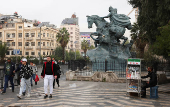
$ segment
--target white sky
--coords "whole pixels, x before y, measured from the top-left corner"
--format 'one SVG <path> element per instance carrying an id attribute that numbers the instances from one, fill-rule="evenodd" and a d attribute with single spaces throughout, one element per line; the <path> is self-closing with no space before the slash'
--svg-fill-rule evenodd
<path id="1" fill-rule="evenodd" d="M 3 14 L 13 14 L 15 11 L 24 18 L 32 20 L 35 19 L 39 20 L 41 22 L 49 22 L 58 26 L 59 28 L 61 23 L 64 18 L 70 18 L 73 13 L 76 13 L 77 17 L 79 17 L 79 20 L 80 32 L 94 32 L 95 30 L 95 26 L 93 25 L 94 28 L 90 29 L 88 29 L 88 27 L 86 15 L 94 15 L 105 16 L 109 14 L 108 8 L 111 6 L 118 9 L 118 14 L 126 14 L 126 15 L 132 10 L 132 6 L 128 4 L 127 0 L 0 0 L 0 13 Z M 131 22 L 132 24 L 135 20 L 135 12 L 133 12 L 128 16 L 131 17 Z M 130 33 L 127 29 L 125 35 L 127 37 L 129 37 Z"/>

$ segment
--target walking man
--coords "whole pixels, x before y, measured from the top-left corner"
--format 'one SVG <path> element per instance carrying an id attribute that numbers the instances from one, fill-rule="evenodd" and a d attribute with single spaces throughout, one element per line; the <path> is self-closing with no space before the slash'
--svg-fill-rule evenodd
<path id="1" fill-rule="evenodd" d="M 50 88 L 50 94 L 49 98 L 52 98 L 53 88 L 53 83 L 54 77 L 56 80 L 57 76 L 57 73 L 56 66 L 55 62 L 52 61 L 50 56 L 47 56 L 47 61 L 45 62 L 44 63 L 41 75 L 41 78 L 44 78 L 44 88 L 45 94 L 44 98 L 45 100 L 48 96 L 48 85 Z"/>
<path id="2" fill-rule="evenodd" d="M 57 83 L 58 87 L 60 87 L 59 83 L 59 79 L 61 74 L 60 67 L 57 62 L 56 62 L 54 58 L 52 58 L 52 61 L 55 62 L 56 66 L 57 74 L 57 79 L 54 79 L 53 84 L 53 88 L 55 88 L 55 80 Z"/>
<path id="3" fill-rule="evenodd" d="M 22 97 L 21 98 L 25 85 L 26 85 L 28 89 L 28 92 L 27 97 L 30 97 L 31 89 L 30 78 L 32 75 L 32 69 L 31 71 L 30 66 L 29 68 L 27 64 L 27 60 L 28 59 L 24 58 L 22 60 L 21 70 L 20 71 L 21 82 L 20 85 L 21 83 L 19 94 L 17 96 L 20 100 Z"/>
<path id="4" fill-rule="evenodd" d="M 37 71 L 37 69 L 36 65 L 32 62 L 31 61 L 29 66 L 32 70 L 33 71 L 33 75 L 32 75 L 30 80 L 31 82 L 31 86 L 33 86 L 32 80 L 36 81 L 35 80 L 35 78 Z M 35 82 L 35 85 L 37 85 L 37 82 Z"/>
<path id="5" fill-rule="evenodd" d="M 10 84 L 12 85 L 12 92 L 14 92 L 14 87 L 13 78 L 15 75 L 15 67 L 14 63 L 11 62 L 11 58 L 8 58 L 7 62 L 5 63 L 4 68 L 5 79 L 4 90 L 3 89 L 2 93 L 6 93 L 6 89 L 8 85 L 8 81 L 10 80 Z"/>

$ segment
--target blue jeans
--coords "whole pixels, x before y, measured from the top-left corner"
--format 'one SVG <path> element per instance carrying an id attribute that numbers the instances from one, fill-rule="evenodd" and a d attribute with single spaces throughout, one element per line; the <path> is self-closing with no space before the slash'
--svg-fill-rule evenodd
<path id="1" fill-rule="evenodd" d="M 20 88 L 19 95 L 23 95 L 21 94 L 26 91 L 26 86 L 28 89 L 28 93 L 30 94 L 31 93 L 31 89 L 30 78 L 29 79 L 21 78 Z"/>
<path id="2" fill-rule="evenodd" d="M 13 77 L 6 75 L 5 74 L 5 78 L 4 91 L 2 92 L 6 92 L 6 89 L 8 85 L 8 81 L 10 80 L 10 84 L 12 85 L 12 90 L 14 90 L 14 88 Z"/>
<path id="3" fill-rule="evenodd" d="M 31 86 L 32 84 L 32 78 L 35 82 L 35 75 L 34 73 L 31 77 L 30 82 L 31 80 Z"/>

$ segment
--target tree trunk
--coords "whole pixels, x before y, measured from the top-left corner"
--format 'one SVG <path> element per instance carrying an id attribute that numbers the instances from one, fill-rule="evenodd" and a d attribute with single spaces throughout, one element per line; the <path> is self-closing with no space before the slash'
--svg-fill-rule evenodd
<path id="1" fill-rule="evenodd" d="M 65 60 L 65 47 L 61 47 L 63 48 L 63 60 Z"/>
<path id="2" fill-rule="evenodd" d="M 85 53 L 85 61 L 86 59 L 86 51 Z"/>

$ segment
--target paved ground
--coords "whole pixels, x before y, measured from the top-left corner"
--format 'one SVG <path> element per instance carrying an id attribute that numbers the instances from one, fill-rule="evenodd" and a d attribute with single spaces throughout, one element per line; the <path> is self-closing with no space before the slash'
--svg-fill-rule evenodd
<path id="1" fill-rule="evenodd" d="M 149 107 L 156 107 L 154 106 L 161 107 L 170 107 L 170 84 L 166 84 L 159 86 L 159 99 L 150 99 L 149 96 L 149 91 L 147 91 L 147 98 L 130 97 L 126 96 L 126 89 L 125 91 L 126 86 L 125 83 L 112 83 L 98 82 L 78 81 L 65 81 L 65 77 L 63 74 L 61 78 L 60 79 L 61 88 L 56 87 L 54 90 L 54 94 L 52 99 L 46 98 L 48 99 L 43 99 L 44 92 L 43 89 L 43 80 L 40 80 L 40 81 L 37 86 L 33 86 L 33 87 L 30 98 L 25 97 L 19 101 L 16 95 L 19 91 L 19 87 L 15 89 L 15 93 L 12 93 L 10 89 L 7 90 L 8 93 L 4 94 L 5 95 L 0 95 L 0 106 L 45 106 L 45 107 L 49 106 L 70 107 L 135 107 L 139 106 L 144 107 L 148 106 Z"/>

